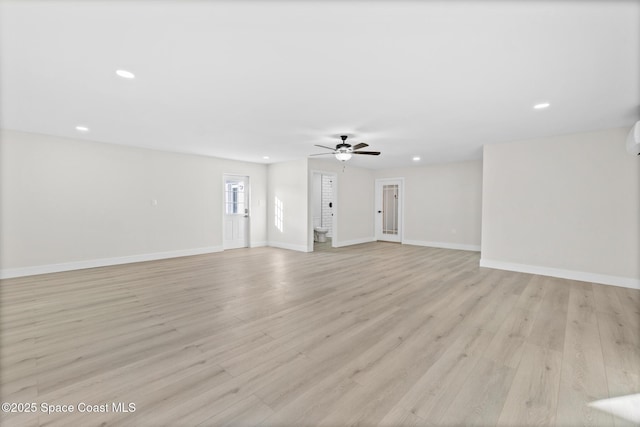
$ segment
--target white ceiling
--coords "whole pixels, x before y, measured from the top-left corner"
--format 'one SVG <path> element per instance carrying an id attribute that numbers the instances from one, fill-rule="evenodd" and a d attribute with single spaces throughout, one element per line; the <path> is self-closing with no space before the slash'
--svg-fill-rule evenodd
<path id="1" fill-rule="evenodd" d="M 348 133 L 383 153 L 380 157 L 359 156 L 351 161 L 354 165 L 371 168 L 408 166 L 416 154 L 426 163 L 481 158 L 481 145 L 552 135 L 631 125 L 640 117 L 640 1 L 246 1 L 19 1 L 2 1 L 0 20 L 0 91 L 2 128 L 266 163 L 294 159 L 320 152 L 313 144 L 336 145 L 339 134 Z M 114 75 L 117 68 L 135 72 L 135 80 L 126 80 Z M 544 100 L 552 104 L 547 110 L 533 110 L 533 105 Z M 81 135 L 74 126 L 87 125 L 91 132 Z"/>

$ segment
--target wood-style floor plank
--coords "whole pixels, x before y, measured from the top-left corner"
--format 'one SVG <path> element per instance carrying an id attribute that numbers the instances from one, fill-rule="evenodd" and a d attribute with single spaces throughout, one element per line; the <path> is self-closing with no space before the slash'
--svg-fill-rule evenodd
<path id="1" fill-rule="evenodd" d="M 504 365 L 486 359 L 482 357 L 463 385 L 458 394 L 448 406 L 446 412 L 435 425 L 454 426 L 481 426 L 496 425 L 501 415 L 511 416 L 510 412 L 505 413 L 503 408 L 515 374 L 515 370 Z"/>
<path id="2" fill-rule="evenodd" d="M 478 267 L 478 253 L 379 242 L 342 248 L 319 247 L 315 253 L 301 253 L 271 248 L 258 248 L 4 280 L 0 285 L 0 394 L 3 401 L 57 404 L 135 404 L 135 412 L 0 414 L 2 426 L 119 425 L 123 426 L 192 425 L 330 426 L 347 425 L 415 426 L 436 425 L 626 425 L 623 420 L 586 406 L 592 400 L 639 392 L 640 346 L 640 291 Z"/>
<path id="3" fill-rule="evenodd" d="M 506 426 L 556 425 L 556 417 L 562 357 L 562 353 L 554 350 L 526 343 L 522 359 L 509 390 L 498 424 Z"/>
<path id="4" fill-rule="evenodd" d="M 570 287 L 570 294 L 561 374 L 557 415 L 557 425 L 564 425 L 579 424 L 583 426 L 612 426 L 614 422 L 611 415 L 591 408 L 583 404 L 608 397 L 607 389 L 602 386 L 607 380 L 598 327 L 596 311 L 592 288 L 589 284 L 581 282 L 571 282 Z M 581 411 L 577 412 L 576 408 L 582 407 Z"/>

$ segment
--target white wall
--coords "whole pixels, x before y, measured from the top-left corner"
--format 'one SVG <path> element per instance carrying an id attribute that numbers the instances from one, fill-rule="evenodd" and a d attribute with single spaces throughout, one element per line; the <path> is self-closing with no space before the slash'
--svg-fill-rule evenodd
<path id="1" fill-rule="evenodd" d="M 404 177 L 404 224 L 403 243 L 408 244 L 480 251 L 482 195 L 482 160 L 472 161 L 409 167 L 377 171 L 375 175 L 376 179 Z"/>
<path id="2" fill-rule="evenodd" d="M 330 160 L 309 159 L 309 173 L 320 171 L 335 173 L 337 177 L 337 181 L 334 186 L 334 213 L 337 217 L 337 230 L 333 230 L 333 245 L 342 246 L 373 241 L 375 240 L 374 227 L 374 174 L 372 170 L 350 166 L 347 161 L 346 165 L 334 159 Z M 312 231 L 309 227 L 309 239 L 310 251 L 313 247 Z"/>
<path id="3" fill-rule="evenodd" d="M 503 144 L 484 146 L 483 220 L 482 225 L 482 258 L 481 265 L 623 286 L 640 287 L 640 159 L 625 152 L 625 139 L 629 129 L 624 128 L 561 136 Z"/>
<path id="4" fill-rule="evenodd" d="M 269 196 L 268 207 L 268 244 L 271 246 L 301 251 L 308 251 L 308 232 L 312 224 L 311 219 L 312 209 L 309 205 L 310 201 L 309 192 L 309 183 L 311 179 L 308 175 L 307 159 L 272 164 L 268 165 L 268 192 Z M 281 201 L 283 208 L 283 229 L 279 230 L 275 223 L 275 198 Z"/>
<path id="5" fill-rule="evenodd" d="M 29 274 L 216 251 L 222 249 L 222 185 L 224 173 L 249 175 L 251 179 L 251 201 L 253 209 L 251 232 L 251 245 L 266 243 L 266 166 L 257 164 L 90 142 L 14 131 L 2 131 L 0 137 L 1 169 L 0 266 L 4 277 Z"/>

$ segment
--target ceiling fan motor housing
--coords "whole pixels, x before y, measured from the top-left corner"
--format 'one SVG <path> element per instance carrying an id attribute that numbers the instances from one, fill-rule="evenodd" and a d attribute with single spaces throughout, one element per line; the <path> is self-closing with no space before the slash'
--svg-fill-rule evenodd
<path id="1" fill-rule="evenodd" d="M 342 142 L 336 145 L 335 149 L 327 146 L 321 145 L 315 145 L 319 147 L 327 149 L 333 151 L 330 153 L 312 154 L 312 156 L 327 154 L 334 154 L 337 159 L 343 162 L 349 160 L 352 156 L 352 154 L 373 155 L 379 155 L 381 152 L 369 151 L 357 151 L 368 146 L 368 144 L 364 143 L 359 143 L 354 146 L 350 144 L 346 143 L 348 135 L 340 135 Z"/>

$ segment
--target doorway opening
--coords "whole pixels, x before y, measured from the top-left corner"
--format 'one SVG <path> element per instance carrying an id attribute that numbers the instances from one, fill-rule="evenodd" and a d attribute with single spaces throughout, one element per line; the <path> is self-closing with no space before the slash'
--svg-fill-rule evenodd
<path id="1" fill-rule="evenodd" d="M 312 228 L 311 232 L 313 239 L 313 251 L 318 250 L 329 249 L 336 246 L 336 238 L 337 232 L 336 228 L 337 212 L 335 201 L 337 197 L 337 175 L 333 173 L 314 171 L 312 175 L 311 206 Z"/>

